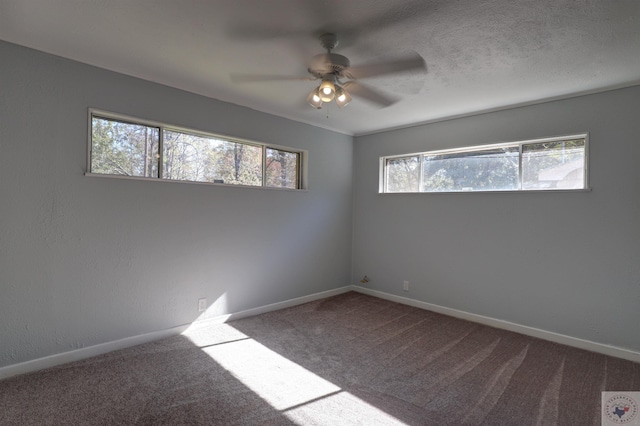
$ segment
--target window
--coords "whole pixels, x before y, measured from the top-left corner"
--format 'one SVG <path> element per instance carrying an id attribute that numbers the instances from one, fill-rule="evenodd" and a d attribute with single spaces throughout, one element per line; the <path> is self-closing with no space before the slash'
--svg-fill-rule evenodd
<path id="1" fill-rule="evenodd" d="M 158 165 L 160 132 L 160 128 L 97 117 L 92 117 L 92 126 L 91 173 L 147 177 L 158 177 Z"/>
<path id="2" fill-rule="evenodd" d="M 587 134 L 560 138 L 544 139 L 522 142 L 418 153 L 409 155 L 385 157 L 381 157 L 381 177 L 380 192 L 390 193 L 407 192 L 517 191 L 526 190 L 565 190 L 586 189 Z"/>
<path id="3" fill-rule="evenodd" d="M 300 189 L 302 185 L 301 172 L 302 152 L 214 135 L 151 123 L 107 113 L 90 111 L 91 130 L 88 173 L 169 180 L 277 188 Z"/>
<path id="4" fill-rule="evenodd" d="M 295 152 L 290 152 L 278 149 L 266 148 L 266 186 L 272 187 L 295 188 L 296 183 L 299 179 L 298 172 L 299 168 L 298 165 L 300 161 L 300 154 Z"/>
<path id="5" fill-rule="evenodd" d="M 262 147 L 222 139 L 216 137 L 202 136 L 165 129 L 163 143 L 163 179 L 182 180 L 197 182 L 207 182 L 254 186 L 262 186 Z"/>

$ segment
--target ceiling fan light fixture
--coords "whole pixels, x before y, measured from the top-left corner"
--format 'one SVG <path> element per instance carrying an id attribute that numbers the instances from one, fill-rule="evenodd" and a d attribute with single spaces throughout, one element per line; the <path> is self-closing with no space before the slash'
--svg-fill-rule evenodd
<path id="1" fill-rule="evenodd" d="M 312 90 L 309 95 L 307 99 L 307 102 L 313 107 L 317 109 L 321 109 L 323 102 L 319 94 L 319 88 L 315 88 L 317 89 Z"/>
<path id="2" fill-rule="evenodd" d="M 339 108 L 341 108 L 347 105 L 351 102 L 352 98 L 348 92 L 343 88 L 339 86 L 336 86 L 336 95 L 335 99 L 337 104 Z"/>
<path id="3" fill-rule="evenodd" d="M 329 102 L 334 99 L 336 90 L 335 86 L 332 81 L 328 80 L 323 80 L 318 89 L 320 98 L 324 102 Z"/>

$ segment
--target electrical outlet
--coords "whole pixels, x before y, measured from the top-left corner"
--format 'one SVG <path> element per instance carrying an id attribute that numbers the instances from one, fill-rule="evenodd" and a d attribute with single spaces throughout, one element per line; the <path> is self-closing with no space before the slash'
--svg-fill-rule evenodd
<path id="1" fill-rule="evenodd" d="M 403 284 L 403 290 L 405 291 L 409 291 L 409 281 L 407 281 L 405 280 Z"/>
<path id="2" fill-rule="evenodd" d="M 205 298 L 200 298 L 198 301 L 198 312 L 203 312 L 206 310 L 207 306 L 207 299 Z"/>

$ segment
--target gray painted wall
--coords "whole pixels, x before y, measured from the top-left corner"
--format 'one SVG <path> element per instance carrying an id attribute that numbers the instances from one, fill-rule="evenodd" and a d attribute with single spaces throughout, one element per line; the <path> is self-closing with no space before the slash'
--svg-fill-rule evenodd
<path id="1" fill-rule="evenodd" d="M 347 285 L 351 276 L 352 199 L 352 137 L 339 134 L 19 47 L 0 41 L 0 367 L 92 345 L 182 325 L 198 318 L 197 299 L 205 296 L 212 305 L 206 316 L 235 312 Z M 298 192 L 86 177 L 87 114 L 90 107 L 191 128 L 309 150 L 308 191 Z"/>
<path id="2" fill-rule="evenodd" d="M 640 240 L 640 176 L 638 170 L 640 155 L 640 87 L 619 90 L 355 138 L 354 156 L 354 285 L 364 273 L 370 277 L 369 288 L 430 303 L 623 348 L 640 351 Z M 590 192 L 530 193 L 378 194 L 378 172 L 380 156 L 473 145 L 582 133 L 590 133 Z M 410 292 L 402 292 L 403 280 L 410 280 Z"/>
<path id="3" fill-rule="evenodd" d="M 640 322 L 640 183 L 635 165 L 640 155 L 640 87 L 632 88 L 355 138 L 331 132 L 0 42 L 0 331 L 0 367 L 188 323 L 197 318 L 197 298 L 206 297 L 212 305 L 205 317 L 236 312 L 358 282 L 363 273 L 370 276 L 369 288 L 584 339 L 640 351 L 640 336 L 633 327 Z M 87 110 L 91 107 L 192 128 L 309 150 L 309 192 L 295 192 L 86 177 Z M 378 158 L 384 155 L 586 132 L 590 132 L 590 192 L 548 193 L 378 194 Z M 410 292 L 402 292 L 402 280 L 410 280 Z"/>

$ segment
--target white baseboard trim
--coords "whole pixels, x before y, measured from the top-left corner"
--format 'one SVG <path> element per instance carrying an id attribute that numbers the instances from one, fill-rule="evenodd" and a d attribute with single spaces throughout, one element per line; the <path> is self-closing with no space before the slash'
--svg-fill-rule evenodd
<path id="1" fill-rule="evenodd" d="M 22 374 L 33 372 L 71 362 L 142 344 L 183 333 L 188 329 L 222 323 L 299 305 L 352 291 L 411 306 L 506 330 L 562 344 L 640 363 L 640 353 L 625 349 L 543 330 L 489 317 L 483 316 L 391 294 L 358 286 L 350 285 L 344 287 L 250 309 L 231 314 L 218 316 L 167 329 L 121 339 L 11 365 L 0 368 L 0 380 Z"/>
<path id="2" fill-rule="evenodd" d="M 75 361 L 84 359 L 122 349 L 181 334 L 191 327 L 196 327 L 223 323 L 229 321 L 256 315 L 313 301 L 344 293 L 353 290 L 353 286 L 344 287 L 272 304 L 226 315 L 219 316 L 167 329 L 121 339 L 53 355 L 3 367 L 0 367 L 0 380 L 14 376 L 29 373 Z"/>
<path id="3" fill-rule="evenodd" d="M 24 362 L 3 367 L 0 367 L 0 380 L 17 375 L 28 373 L 91 357 L 157 340 L 179 334 L 188 328 L 188 324 L 167 329 L 138 335 L 86 347 Z"/>
<path id="4" fill-rule="evenodd" d="M 416 300 L 358 286 L 352 286 L 352 290 L 361 293 L 387 300 L 423 309 L 470 321 L 534 337 L 561 344 L 632 361 L 640 363 L 640 353 L 626 349 L 618 347 L 577 338 L 561 334 L 484 316 Z"/>
<path id="5" fill-rule="evenodd" d="M 213 317 L 195 321 L 188 329 L 192 330 L 197 327 L 203 327 L 214 324 L 219 324 L 238 319 L 259 315 L 265 313 L 287 308 L 341 294 L 355 290 L 355 286 L 348 285 L 343 287 L 288 300 L 267 305 L 235 313 Z"/>

